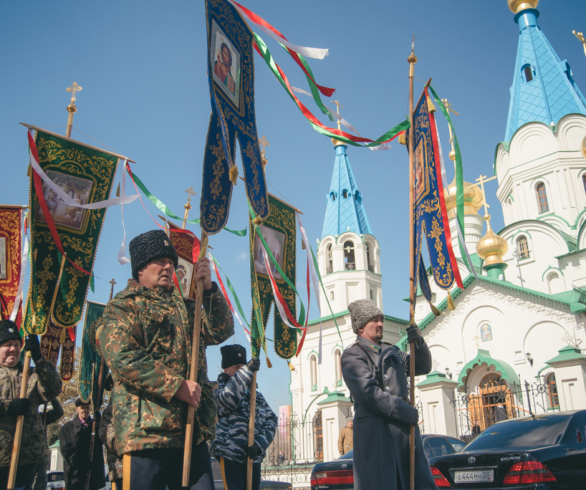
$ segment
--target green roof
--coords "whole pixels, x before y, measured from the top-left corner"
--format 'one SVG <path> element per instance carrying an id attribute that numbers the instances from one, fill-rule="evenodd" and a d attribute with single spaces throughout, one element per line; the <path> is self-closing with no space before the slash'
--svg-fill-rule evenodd
<path id="1" fill-rule="evenodd" d="M 449 383 L 458 384 L 457 382 L 452 380 L 447 377 L 447 375 L 436 370 L 428 374 L 425 380 L 417 384 L 416 387 L 420 387 L 441 382 Z"/>
<path id="2" fill-rule="evenodd" d="M 335 392 L 329 393 L 327 397 L 323 400 L 316 404 L 320 405 L 333 402 L 347 402 L 351 403 L 351 400 L 345 396 L 344 392 Z"/>
<path id="3" fill-rule="evenodd" d="M 54 444 L 49 447 L 50 448 L 56 448 L 60 447 L 60 442 L 58 439 Z"/>
<path id="4" fill-rule="evenodd" d="M 494 366 L 496 371 L 500 373 L 502 377 L 512 385 L 516 384 L 520 386 L 520 381 L 516 373 L 512 367 L 503 361 L 494 359 L 487 350 L 479 349 L 474 359 L 470 360 L 462 369 L 458 381 L 458 388 L 464 386 L 470 373 L 471 373 L 476 366 L 482 366 L 483 362 L 490 366 Z"/>
<path id="5" fill-rule="evenodd" d="M 551 364 L 553 362 L 567 361 L 577 359 L 586 359 L 586 356 L 582 354 L 580 349 L 574 347 L 569 345 L 568 345 L 560 350 L 559 349 L 559 354 L 555 357 L 548 361 L 547 360 L 547 364 Z"/>
<path id="6" fill-rule="evenodd" d="M 330 315 L 312 320 L 308 322 L 309 326 L 313 325 L 336 318 L 342 317 L 350 314 L 348 310 L 345 310 L 340 312 L 333 315 L 334 316 Z M 384 315 L 384 319 L 386 320 L 395 322 L 407 325 L 409 324 L 409 320 L 404 320 L 399 318 L 387 315 Z"/>

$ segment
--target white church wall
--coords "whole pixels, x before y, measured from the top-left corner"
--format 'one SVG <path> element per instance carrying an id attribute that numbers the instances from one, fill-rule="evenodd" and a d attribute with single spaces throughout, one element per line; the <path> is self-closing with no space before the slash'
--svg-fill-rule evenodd
<path id="1" fill-rule="evenodd" d="M 566 345 L 566 342 L 562 339 L 569 333 L 568 330 L 558 323 L 553 321 L 543 321 L 532 324 L 526 332 L 523 340 L 522 349 L 523 355 L 530 354 L 533 361 L 533 365 L 529 370 L 538 371 L 546 367 L 546 362 L 552 358 L 550 353 L 558 351 Z M 544 342 L 545 338 L 548 341 Z"/>

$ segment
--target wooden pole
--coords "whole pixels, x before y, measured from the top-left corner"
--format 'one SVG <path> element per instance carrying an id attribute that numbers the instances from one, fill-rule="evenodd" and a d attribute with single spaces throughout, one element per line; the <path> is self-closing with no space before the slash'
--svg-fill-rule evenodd
<path id="1" fill-rule="evenodd" d="M 249 447 L 254 444 L 255 424 L 256 393 L 256 388 L 257 370 L 253 374 L 250 391 L 251 392 L 250 399 L 250 415 L 249 422 L 248 445 Z M 249 457 L 247 461 L 247 490 L 252 490 L 253 466 L 253 458 Z"/>
<path id="2" fill-rule="evenodd" d="M 189 380 L 197 383 L 199 356 L 199 349 L 201 330 L 201 314 L 203 298 L 203 278 L 197 281 L 194 329 L 192 343 L 192 350 Z M 190 468 L 192 448 L 195 408 L 189 404 L 185 434 L 184 460 L 183 464 L 182 487 L 189 487 Z M 205 257 L 207 250 L 207 246 L 208 240 L 206 232 L 202 229 L 200 251 L 198 261 Z"/>
<path id="3" fill-rule="evenodd" d="M 413 118 L 414 106 L 414 71 L 417 58 L 414 53 L 414 40 L 415 36 L 413 36 L 412 52 L 408 59 L 410 65 L 409 74 L 409 113 L 410 125 L 408 145 L 409 151 L 409 242 L 410 246 L 409 259 L 410 280 L 409 285 L 410 311 L 410 326 L 414 326 L 415 292 L 415 242 L 414 219 L 414 122 Z M 410 428 L 409 444 L 410 464 L 410 490 L 415 490 L 415 427 L 413 424 Z M 414 341 L 410 345 L 410 402 L 411 406 L 415 407 L 415 352 L 416 346 Z"/>
<path id="4" fill-rule="evenodd" d="M 18 467 L 18 463 L 21 445 L 24 420 L 24 416 L 20 414 L 17 418 L 10 468 L 7 487 L 7 490 L 13 490 L 15 487 L 15 483 Z M 24 362 L 20 393 L 20 398 L 27 398 L 27 392 L 31 354 L 27 351 L 25 355 Z"/>

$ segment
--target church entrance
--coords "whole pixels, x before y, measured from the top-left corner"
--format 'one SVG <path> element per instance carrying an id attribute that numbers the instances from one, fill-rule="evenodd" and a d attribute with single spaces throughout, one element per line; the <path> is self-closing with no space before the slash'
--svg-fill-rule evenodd
<path id="1" fill-rule="evenodd" d="M 481 380 L 479 387 L 478 394 L 474 395 L 470 395 L 470 402 L 468 407 L 472 430 L 483 431 L 495 423 L 515 417 L 515 408 L 513 405 L 513 396 L 512 392 L 508 387 L 505 380 L 499 375 L 495 373 L 490 373 Z"/>

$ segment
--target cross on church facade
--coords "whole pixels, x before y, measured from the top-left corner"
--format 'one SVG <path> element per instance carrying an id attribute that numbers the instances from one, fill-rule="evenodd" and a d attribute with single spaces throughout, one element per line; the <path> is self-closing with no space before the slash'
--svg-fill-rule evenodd
<path id="1" fill-rule="evenodd" d="M 478 341 L 481 340 L 481 337 L 477 335 L 471 339 L 476 342 L 476 345 L 477 349 L 479 348 L 479 344 Z"/>

